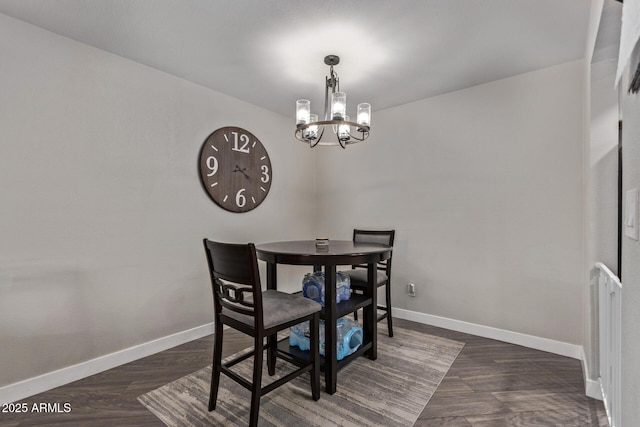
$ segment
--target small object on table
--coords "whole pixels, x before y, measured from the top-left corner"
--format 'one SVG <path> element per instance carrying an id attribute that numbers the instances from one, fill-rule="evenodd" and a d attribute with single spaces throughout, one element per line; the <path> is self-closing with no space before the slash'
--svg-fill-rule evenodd
<path id="1" fill-rule="evenodd" d="M 327 238 L 317 238 L 316 241 L 316 250 L 321 251 L 328 251 L 329 247 L 329 239 Z"/>

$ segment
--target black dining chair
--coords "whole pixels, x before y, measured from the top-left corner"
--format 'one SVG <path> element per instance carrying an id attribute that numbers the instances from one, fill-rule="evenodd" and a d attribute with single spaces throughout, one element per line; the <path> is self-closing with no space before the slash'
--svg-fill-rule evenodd
<path id="1" fill-rule="evenodd" d="M 393 338 L 392 317 L 391 294 L 390 282 L 392 258 L 378 263 L 377 268 L 376 283 L 377 287 L 385 286 L 385 294 L 386 298 L 385 305 L 378 305 L 376 309 L 383 312 L 377 316 L 377 322 L 387 318 L 388 335 Z M 353 234 L 353 241 L 356 243 L 371 243 L 382 244 L 390 246 L 394 245 L 395 230 L 368 230 L 354 229 Z M 350 276 L 350 286 L 353 291 L 363 292 L 368 288 L 367 279 L 367 265 L 353 265 L 351 270 L 344 271 Z M 354 314 L 355 319 L 358 319 L 357 310 Z"/>
<path id="2" fill-rule="evenodd" d="M 322 306 L 310 299 L 273 290 L 262 291 L 256 253 L 254 244 L 234 244 L 215 242 L 204 238 L 204 244 L 213 290 L 215 330 L 212 376 L 208 409 L 212 411 L 216 406 L 220 377 L 223 373 L 251 392 L 250 426 L 256 426 L 258 421 L 260 398 L 265 394 L 306 372 L 310 372 L 312 397 L 316 402 L 320 396 L 319 314 Z M 265 346 L 265 338 L 273 336 L 279 331 L 306 321 L 310 321 L 310 342 L 309 359 L 303 360 L 269 347 L 269 341 Z M 223 364 L 221 359 L 222 351 L 224 324 L 255 338 L 253 352 L 239 356 Z M 263 387 L 262 378 L 264 350 L 271 351 L 273 355 L 295 365 L 297 369 Z M 230 368 L 253 355 L 253 373 L 251 382 L 230 369 Z"/>

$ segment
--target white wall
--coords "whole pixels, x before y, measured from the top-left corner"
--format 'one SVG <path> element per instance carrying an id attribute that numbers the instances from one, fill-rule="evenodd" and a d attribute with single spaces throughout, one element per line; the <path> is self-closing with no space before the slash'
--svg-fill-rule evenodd
<path id="1" fill-rule="evenodd" d="M 590 64 L 590 99 L 588 163 L 589 184 L 587 197 L 588 221 L 587 257 L 588 289 L 587 312 L 585 316 L 585 325 L 586 333 L 584 346 L 587 359 L 590 379 L 597 380 L 599 363 L 598 354 L 598 272 L 594 266 L 596 262 L 602 262 L 617 274 L 618 236 L 618 112 L 617 91 L 613 88 L 617 61 L 606 61 Z"/>
<path id="2" fill-rule="evenodd" d="M 638 329 L 640 322 L 640 242 L 624 236 L 622 240 L 622 269 L 621 276 L 623 288 L 622 295 L 622 391 L 622 426 L 635 426 L 640 418 L 640 358 L 640 339 L 638 339 Z M 640 95 L 636 94 L 631 95 L 626 92 L 628 81 L 622 81 L 620 98 L 622 113 L 623 128 L 622 137 L 623 181 L 623 196 L 627 190 L 640 188 Z"/>
<path id="3" fill-rule="evenodd" d="M 617 254 L 618 177 L 618 94 L 614 87 L 615 75 L 617 63 L 616 59 L 591 64 L 590 69 L 590 157 L 590 232 L 589 251 L 592 255 L 590 268 L 596 260 L 604 263 L 617 275 Z"/>
<path id="4" fill-rule="evenodd" d="M 583 349 L 584 353 L 584 371 L 587 396 L 602 398 L 599 383 L 598 283 L 599 272 L 594 266 L 596 262 L 602 262 L 617 274 L 618 243 L 617 235 L 618 217 L 618 107 L 617 92 L 614 87 L 621 13 L 621 5 L 613 0 L 592 0 L 585 52 L 584 147 L 584 236 L 586 244 L 584 252 L 585 266 L 584 274 L 585 292 Z M 617 30 L 618 36 L 613 36 Z"/>
<path id="5" fill-rule="evenodd" d="M 334 238 L 349 238 L 353 227 L 394 227 L 397 231 L 394 253 L 393 298 L 396 307 L 573 344 L 582 344 L 582 311 L 585 293 L 583 283 L 582 139 L 583 61 L 576 61 L 373 113 L 373 135 L 369 141 L 341 150 L 324 151 L 319 154 L 317 183 L 320 218 L 316 232 Z M 418 285 L 416 298 L 407 297 L 404 285 L 410 280 Z"/>
<path id="6" fill-rule="evenodd" d="M 264 241 L 303 238 L 312 234 L 313 196 L 313 156 L 307 147 L 292 140 L 289 119 L 158 71 L 56 35 L 0 14 L 0 263 L 0 387 L 212 321 L 212 300 L 201 239 L 207 237 L 230 241 Z M 196 169 L 200 145 L 213 130 L 226 125 L 243 126 L 260 138 L 271 156 L 274 176 L 270 194 L 258 209 L 246 214 L 230 214 L 213 203 L 201 188 Z"/>

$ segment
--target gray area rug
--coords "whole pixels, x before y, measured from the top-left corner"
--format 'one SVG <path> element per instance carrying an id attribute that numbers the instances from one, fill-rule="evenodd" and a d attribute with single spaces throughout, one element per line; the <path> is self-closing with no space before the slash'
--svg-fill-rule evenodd
<path id="1" fill-rule="evenodd" d="M 381 426 L 388 427 L 413 425 L 463 347 L 463 343 L 401 328 L 394 328 L 394 338 L 386 336 L 386 325 L 380 322 L 378 338 L 378 358 L 374 362 L 362 356 L 352 362 L 338 373 L 338 391 L 332 396 L 322 391 L 319 402 L 312 401 L 308 374 L 303 375 L 262 397 L 261 402 L 259 425 L 284 427 L 301 426 Z M 211 373 L 211 368 L 207 367 L 138 397 L 138 400 L 168 426 L 247 426 L 251 393 L 222 374 L 216 411 L 208 412 L 207 408 Z M 235 366 L 235 371 L 251 379 L 251 365 L 253 358 Z M 279 360 L 276 377 L 290 371 L 291 365 Z M 269 377 L 265 369 L 263 376 L 263 385 L 272 381 L 274 377 Z"/>

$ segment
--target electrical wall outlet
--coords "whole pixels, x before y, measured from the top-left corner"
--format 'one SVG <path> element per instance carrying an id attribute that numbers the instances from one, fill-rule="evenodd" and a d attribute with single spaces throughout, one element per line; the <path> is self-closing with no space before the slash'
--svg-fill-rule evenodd
<path id="1" fill-rule="evenodd" d="M 408 295 L 414 297 L 416 296 L 416 285 L 412 283 L 408 283 L 407 288 Z"/>

